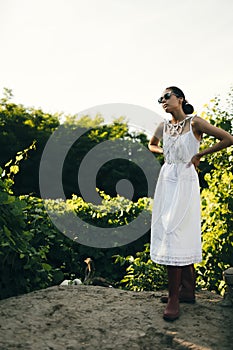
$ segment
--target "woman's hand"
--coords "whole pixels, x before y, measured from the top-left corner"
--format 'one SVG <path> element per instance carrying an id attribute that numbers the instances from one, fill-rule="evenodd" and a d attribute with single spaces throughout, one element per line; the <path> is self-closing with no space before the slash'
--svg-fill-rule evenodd
<path id="1" fill-rule="evenodd" d="M 148 147 L 150 151 L 154 153 L 163 154 L 163 150 L 159 145 L 160 139 L 155 136 L 152 136 L 152 137 L 149 142 Z"/>
<path id="2" fill-rule="evenodd" d="M 191 159 L 191 162 L 190 163 L 194 165 L 195 169 L 197 169 L 200 163 L 201 156 L 198 154 L 194 155 Z"/>
<path id="3" fill-rule="evenodd" d="M 154 153 L 161 154 L 163 154 L 163 150 L 160 146 L 154 145 L 149 145 L 149 150 Z"/>

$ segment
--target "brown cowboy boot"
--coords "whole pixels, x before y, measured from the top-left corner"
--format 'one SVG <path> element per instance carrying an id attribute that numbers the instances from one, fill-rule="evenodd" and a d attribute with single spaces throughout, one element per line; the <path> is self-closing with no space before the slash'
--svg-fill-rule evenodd
<path id="1" fill-rule="evenodd" d="M 181 280 L 181 284 L 179 292 L 179 302 L 182 303 L 195 303 L 195 272 L 194 265 L 192 264 L 190 265 L 184 266 L 182 267 Z M 168 301 L 168 296 L 162 296 L 160 300 L 161 300 L 162 303 L 167 303 Z"/>
<path id="2" fill-rule="evenodd" d="M 195 303 L 195 288 L 196 280 L 195 273 L 195 269 L 193 264 L 189 265 L 182 268 L 181 287 L 179 297 L 184 302 Z"/>
<path id="3" fill-rule="evenodd" d="M 166 308 L 164 312 L 163 317 L 166 321 L 172 321 L 176 320 L 179 316 L 179 290 L 181 282 L 181 276 L 182 268 L 180 267 L 173 266 L 169 266 L 167 267 L 168 273 L 168 288 L 169 292 L 168 301 Z"/>

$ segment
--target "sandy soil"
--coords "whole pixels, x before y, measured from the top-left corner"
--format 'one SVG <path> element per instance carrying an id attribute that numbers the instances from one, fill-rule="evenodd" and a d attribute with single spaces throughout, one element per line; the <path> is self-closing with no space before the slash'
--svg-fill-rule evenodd
<path id="1" fill-rule="evenodd" d="M 129 350 L 177 349 L 228 350 L 232 349 L 233 337 L 233 308 L 222 307 L 222 298 L 216 294 L 204 291 L 197 293 L 197 301 L 195 305 L 181 304 L 181 315 L 179 319 L 173 322 L 165 322 L 162 317 L 164 306 L 160 301 L 161 292 L 133 292 L 110 288 L 79 285 L 81 286 L 57 286 L 0 301 L 0 350 L 7 350 L 14 349 L 53 350 L 100 349 Z"/>

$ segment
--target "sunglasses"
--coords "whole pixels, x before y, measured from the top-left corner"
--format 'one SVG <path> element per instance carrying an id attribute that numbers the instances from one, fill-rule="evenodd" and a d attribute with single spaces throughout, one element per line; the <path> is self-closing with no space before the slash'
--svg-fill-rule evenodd
<path id="1" fill-rule="evenodd" d="M 167 92 L 169 93 L 165 93 L 164 96 L 163 96 L 158 99 L 158 103 L 160 103 L 161 104 L 163 100 L 163 99 L 167 100 L 171 98 L 172 95 L 174 95 L 178 97 L 180 97 L 178 95 L 172 92 Z"/>

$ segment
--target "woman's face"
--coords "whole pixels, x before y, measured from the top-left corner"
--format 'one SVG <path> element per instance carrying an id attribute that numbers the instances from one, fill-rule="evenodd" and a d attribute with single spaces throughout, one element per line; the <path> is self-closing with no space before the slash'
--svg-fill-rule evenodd
<path id="1" fill-rule="evenodd" d="M 179 97 L 176 96 L 170 89 L 166 89 L 163 93 L 162 95 L 162 99 L 161 100 L 162 106 L 166 113 L 170 113 L 174 110 L 180 109 L 181 106 L 182 108 L 182 102 L 183 98 Z"/>

